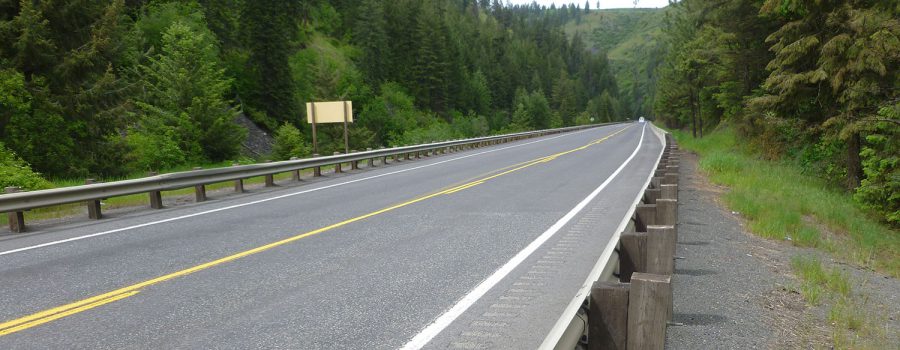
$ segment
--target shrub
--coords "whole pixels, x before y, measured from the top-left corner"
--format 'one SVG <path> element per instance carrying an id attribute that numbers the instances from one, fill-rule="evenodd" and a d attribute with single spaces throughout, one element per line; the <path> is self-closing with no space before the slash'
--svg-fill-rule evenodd
<path id="1" fill-rule="evenodd" d="M 864 206 L 877 211 L 884 216 L 885 220 L 895 227 L 900 226 L 900 140 L 897 136 L 898 128 L 894 125 L 882 122 L 866 138 L 866 145 L 861 153 L 863 169 L 865 176 L 855 194 L 854 198 Z M 880 112 L 886 117 L 890 117 L 889 110 L 885 109 Z"/>
<path id="2" fill-rule="evenodd" d="M 311 153 L 309 145 L 307 145 L 299 129 L 287 122 L 286 122 L 276 130 L 275 137 L 275 143 L 273 149 L 273 157 L 279 160 L 286 160 L 292 157 L 306 157 Z"/>
<path id="3" fill-rule="evenodd" d="M 402 136 L 399 139 L 399 145 L 412 145 L 428 143 L 445 140 L 448 140 L 465 137 L 453 131 L 455 130 L 447 123 L 442 120 L 437 119 L 429 125 L 404 132 Z"/>
<path id="4" fill-rule="evenodd" d="M 170 129 L 160 134 L 150 134 L 139 131 L 131 133 L 126 137 L 126 142 L 130 150 L 126 159 L 128 160 L 129 166 L 133 171 L 146 171 L 172 168 L 185 163 L 186 159 L 184 152 L 179 148 L 176 135 L 174 130 Z"/>
<path id="5" fill-rule="evenodd" d="M 41 177 L 39 173 L 33 171 L 30 166 L 13 152 L 0 143 L 0 188 L 16 186 L 26 190 L 35 190 L 51 188 L 51 183 Z"/>

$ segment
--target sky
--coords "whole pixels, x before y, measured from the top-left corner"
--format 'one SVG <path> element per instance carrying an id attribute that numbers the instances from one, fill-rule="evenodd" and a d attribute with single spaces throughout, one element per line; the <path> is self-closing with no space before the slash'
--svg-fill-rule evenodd
<path id="1" fill-rule="evenodd" d="M 585 0 L 508 0 L 514 4 L 529 4 L 535 1 L 539 4 L 549 6 L 554 3 L 558 6 L 564 4 L 575 3 L 580 7 L 584 7 Z M 633 0 L 600 0 L 601 8 L 630 8 L 634 7 Z M 663 7 L 668 5 L 668 0 L 639 0 L 637 7 L 643 8 L 654 7 Z M 597 0 L 589 0 L 592 9 L 596 8 Z"/>

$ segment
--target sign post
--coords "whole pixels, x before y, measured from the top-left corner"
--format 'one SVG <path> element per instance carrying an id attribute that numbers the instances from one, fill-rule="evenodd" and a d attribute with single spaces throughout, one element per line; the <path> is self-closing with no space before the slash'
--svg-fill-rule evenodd
<path id="1" fill-rule="evenodd" d="M 349 123 L 353 123 L 352 105 L 352 101 L 338 101 L 334 102 L 311 102 L 306 104 L 307 110 L 308 122 L 312 125 L 314 153 L 318 153 L 317 136 L 317 123 L 343 123 L 344 127 L 344 133 L 345 153 L 349 153 Z"/>
<path id="2" fill-rule="evenodd" d="M 343 118 L 344 134 L 345 150 L 345 154 L 349 154 L 349 146 L 348 123 L 348 109 L 348 101 L 343 101 Z"/>
<path id="3" fill-rule="evenodd" d="M 316 124 L 316 107 L 314 103 L 313 103 L 310 109 L 309 106 L 308 109 L 311 110 L 311 118 L 312 132 L 313 152 L 314 154 L 318 154 L 317 136 Z"/>

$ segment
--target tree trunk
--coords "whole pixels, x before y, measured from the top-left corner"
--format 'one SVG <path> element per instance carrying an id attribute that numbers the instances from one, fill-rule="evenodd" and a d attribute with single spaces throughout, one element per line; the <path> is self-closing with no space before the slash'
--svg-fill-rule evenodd
<path id="1" fill-rule="evenodd" d="M 860 155 L 861 147 L 861 137 L 859 132 L 854 132 L 848 140 L 847 151 L 847 185 L 849 190 L 854 190 L 860 186 L 862 177 L 863 175 Z"/>
<path id="2" fill-rule="evenodd" d="M 696 100 L 697 102 L 697 120 L 699 137 L 702 138 L 703 136 L 703 126 L 702 111 L 702 107 L 700 101 L 701 96 L 700 98 L 699 92 Z"/>
<path id="3" fill-rule="evenodd" d="M 697 124 L 696 119 L 697 115 L 695 99 L 693 89 L 691 89 L 689 93 L 690 97 L 689 96 L 689 100 L 691 111 L 691 120 L 692 136 L 697 139 Z"/>

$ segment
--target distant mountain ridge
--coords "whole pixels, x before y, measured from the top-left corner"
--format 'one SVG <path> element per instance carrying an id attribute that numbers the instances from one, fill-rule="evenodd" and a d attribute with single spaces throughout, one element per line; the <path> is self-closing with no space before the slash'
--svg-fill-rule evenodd
<path id="1" fill-rule="evenodd" d="M 660 39 L 663 33 L 663 24 L 667 8 L 628 8 L 624 9 L 614 9 L 594 10 L 579 19 L 573 19 L 563 27 L 570 38 L 578 33 L 589 49 L 606 53 L 614 75 L 619 83 L 619 90 L 623 96 L 622 100 L 628 101 L 632 115 L 630 117 L 649 115 L 652 110 L 652 103 L 656 78 L 655 69 L 662 61 L 663 49 Z"/>

